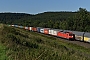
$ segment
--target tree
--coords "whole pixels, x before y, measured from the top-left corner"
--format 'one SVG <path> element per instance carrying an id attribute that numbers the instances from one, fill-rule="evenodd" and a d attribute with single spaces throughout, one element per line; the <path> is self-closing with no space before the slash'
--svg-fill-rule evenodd
<path id="1" fill-rule="evenodd" d="M 88 11 L 87 10 L 83 8 L 79 8 L 79 12 L 78 10 L 74 20 L 74 29 L 82 31 L 88 31 L 86 30 L 89 28 L 85 27 L 90 25 L 88 22 L 90 22 L 89 18 L 90 16 Z"/>

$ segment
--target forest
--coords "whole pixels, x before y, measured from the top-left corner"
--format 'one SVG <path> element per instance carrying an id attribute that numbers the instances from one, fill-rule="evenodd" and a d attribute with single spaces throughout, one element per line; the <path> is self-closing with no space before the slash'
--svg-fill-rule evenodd
<path id="1" fill-rule="evenodd" d="M 21 13 L 9 13 L 11 12 L 4 13 L 0 13 L 0 23 L 7 24 L 16 24 L 26 26 L 42 27 L 53 28 L 67 30 L 81 31 L 86 32 L 90 32 L 90 12 L 88 11 L 84 8 L 79 8 L 78 10 L 74 12 L 68 11 L 53 12 L 46 12 L 35 14 Z"/>

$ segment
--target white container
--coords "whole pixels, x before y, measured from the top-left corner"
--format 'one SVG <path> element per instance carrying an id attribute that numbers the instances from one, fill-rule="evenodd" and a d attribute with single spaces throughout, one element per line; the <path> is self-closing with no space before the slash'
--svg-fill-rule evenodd
<path id="1" fill-rule="evenodd" d="M 28 27 L 28 28 L 31 32 L 32 28 L 32 27 Z"/>
<path id="2" fill-rule="evenodd" d="M 28 29 L 28 27 L 25 27 L 25 29 Z"/>
<path id="3" fill-rule="evenodd" d="M 42 33 L 44 33 L 44 28 L 41 28 L 40 31 Z"/>
<path id="4" fill-rule="evenodd" d="M 13 26 L 15 25 L 10 25 Z"/>
<path id="5" fill-rule="evenodd" d="M 53 35 L 57 36 L 57 31 L 53 30 Z"/>
<path id="6" fill-rule="evenodd" d="M 49 29 L 49 34 L 52 35 L 53 35 L 53 30 L 51 29 Z"/>
<path id="7" fill-rule="evenodd" d="M 57 36 L 57 33 L 60 31 L 57 29 L 52 29 L 52 35 Z"/>

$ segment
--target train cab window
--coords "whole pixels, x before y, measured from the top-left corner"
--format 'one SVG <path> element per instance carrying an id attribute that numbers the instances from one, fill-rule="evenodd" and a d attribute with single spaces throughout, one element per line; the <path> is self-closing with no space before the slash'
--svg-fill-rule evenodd
<path id="1" fill-rule="evenodd" d="M 73 34 L 69 34 L 69 36 L 73 36 Z"/>

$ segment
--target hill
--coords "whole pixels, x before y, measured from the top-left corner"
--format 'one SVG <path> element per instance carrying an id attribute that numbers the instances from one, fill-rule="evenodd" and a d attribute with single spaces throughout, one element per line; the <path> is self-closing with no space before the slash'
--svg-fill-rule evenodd
<path id="1" fill-rule="evenodd" d="M 2 54 L 0 53 L 0 58 L 3 60 L 4 59 L 9 60 L 13 59 L 14 60 L 78 60 L 76 59 L 81 60 L 90 60 L 90 50 L 89 48 L 85 48 L 71 43 L 63 41 L 63 39 L 60 39 L 59 37 L 59 39 L 55 37 L 45 35 L 35 32 L 31 32 L 27 30 L 16 28 L 7 26 L 7 25 L 0 24 L 0 45 L 1 43 L 0 47 L 1 45 L 0 50 L 0 52 L 2 51 L 3 51 Z"/>
<path id="2" fill-rule="evenodd" d="M 29 16 L 33 16 L 31 14 L 21 13 L 12 13 L 8 12 L 10 13 L 6 12 L 8 13 L 0 13 L 0 22 L 3 23 L 9 24 L 14 23 L 14 21 L 24 18 L 27 18 Z"/>
<path id="3" fill-rule="evenodd" d="M 56 22 L 56 21 L 64 21 L 64 20 L 67 20 L 68 17 L 72 17 L 73 15 L 75 15 L 75 12 L 44 12 L 44 13 L 39 13 L 40 14 L 32 15 L 32 14 L 26 14 L 26 13 L 0 13 L 0 21 L 1 23 L 5 23 L 5 24 L 19 24 L 19 25 L 25 25 L 25 26 L 41 26 L 43 24 L 43 26 L 42 27 L 45 27 L 46 26 L 46 27 L 50 27 L 50 26 L 46 26 L 46 25 L 49 25 L 49 24 L 43 24 L 43 23 L 46 23 L 46 22 L 51 23 L 49 21 Z M 40 24 L 38 24 L 39 22 Z M 37 24 L 38 24 L 38 25 Z"/>
<path id="4" fill-rule="evenodd" d="M 58 12 L 48 12 L 40 13 L 35 15 L 23 13 L 0 13 L 0 23 L 9 24 L 16 24 L 26 26 L 42 27 L 52 28 L 59 29 L 68 30 L 81 31 L 86 32 L 90 32 L 90 11 L 89 13 L 86 9 L 80 8 L 79 9 L 79 10 L 75 12 L 62 11 Z"/>

